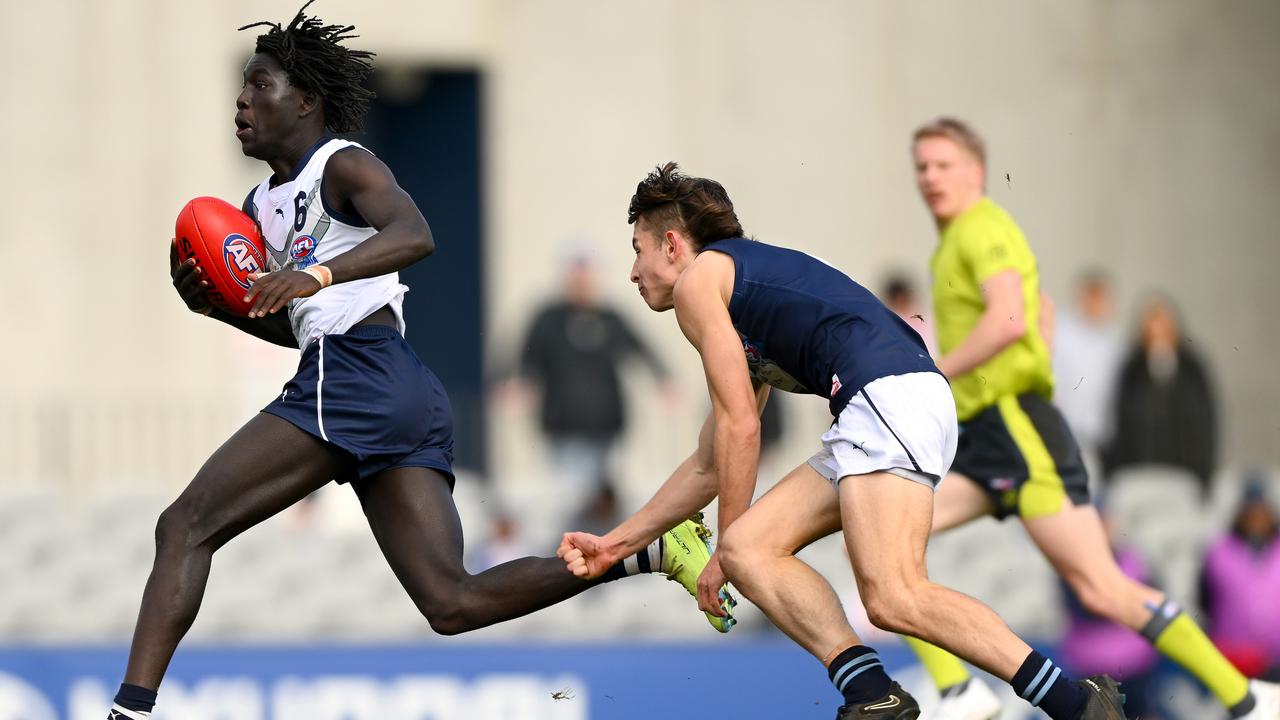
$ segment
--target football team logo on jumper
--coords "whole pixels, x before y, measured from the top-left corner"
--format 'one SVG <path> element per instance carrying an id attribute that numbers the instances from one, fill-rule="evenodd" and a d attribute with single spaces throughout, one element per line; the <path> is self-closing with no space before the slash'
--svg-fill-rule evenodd
<path id="1" fill-rule="evenodd" d="M 249 275 L 263 272 L 266 265 L 265 261 L 257 247 L 243 235 L 237 234 L 230 234 L 224 240 L 224 257 L 229 273 L 234 280 L 245 289 L 249 289 L 251 284 Z"/>
<path id="2" fill-rule="evenodd" d="M 299 235 L 293 242 L 290 247 L 290 256 L 293 261 L 300 262 L 312 255 L 317 245 L 317 241 L 312 235 Z"/>

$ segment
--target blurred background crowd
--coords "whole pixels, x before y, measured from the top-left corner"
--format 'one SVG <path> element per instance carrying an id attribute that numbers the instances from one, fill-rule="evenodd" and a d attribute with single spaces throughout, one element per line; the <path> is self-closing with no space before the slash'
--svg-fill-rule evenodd
<path id="1" fill-rule="evenodd" d="M 962 6 L 883 2 L 670 1 L 630 5 L 452 0 L 407 5 L 322 0 L 311 11 L 359 29 L 357 45 L 380 53 L 368 133 L 357 138 L 386 161 L 432 223 L 439 252 L 406 273 L 408 338 L 449 389 L 457 418 L 458 500 L 473 570 L 526 554 L 550 554 L 562 530 L 605 531 L 640 505 L 692 447 L 708 405 L 697 359 L 668 320 L 650 314 L 627 281 L 631 251 L 623 211 L 637 180 L 667 159 L 726 184 L 749 233 L 823 257 L 871 289 L 931 342 L 929 298 L 919 292 L 936 235 L 913 187 L 908 148 L 913 127 L 942 113 L 967 119 L 987 138 L 991 193 L 1024 227 L 1055 305 L 1055 398 L 1080 440 L 1123 567 L 1181 598 L 1245 673 L 1275 678 L 1280 666 L 1280 383 L 1275 382 L 1279 249 L 1267 200 L 1280 190 L 1280 94 L 1268 91 L 1280 62 L 1280 7 L 1269 1 L 987 2 Z M 154 521 L 216 445 L 279 390 L 297 356 L 184 312 L 163 269 L 174 215 L 188 198 L 208 194 L 237 201 L 268 169 L 238 155 L 232 105 L 252 39 L 239 24 L 290 18 L 299 3 L 281 0 L 186 5 L 147 0 L 108 4 L 57 0 L 22 7 L 24 21 L 0 24 L 0 54 L 25 69 L 0 133 L 8 166 L 0 259 L 16 271 L 1 284 L 11 343 L 0 366 L 0 646 L 127 642 L 152 557 Z M 349 489 L 332 486 L 220 551 L 193 638 L 203 642 L 436 641 L 379 556 Z M 988 602 L 1020 633 L 1054 648 L 1080 673 L 1120 662 L 1135 684 L 1158 663 L 1145 644 L 1087 616 L 1017 528 L 985 520 L 931 543 L 932 575 Z M 620 639 L 732 642 L 777 632 L 745 603 L 739 630 L 718 639 L 675 585 L 619 582 L 538 615 L 447 642 Z M 774 393 L 763 424 L 760 493 L 812 453 L 828 418 L 823 401 Z M 802 554 L 845 591 L 849 613 L 866 629 L 840 542 L 822 541 Z M 52 50 L 32 27 L 55 28 L 67 37 Z"/>

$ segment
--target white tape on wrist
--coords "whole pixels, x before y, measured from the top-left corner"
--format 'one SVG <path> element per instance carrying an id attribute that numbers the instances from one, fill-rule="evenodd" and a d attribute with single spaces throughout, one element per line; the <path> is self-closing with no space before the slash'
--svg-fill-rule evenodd
<path id="1" fill-rule="evenodd" d="M 316 279 L 320 284 L 322 289 L 329 287 L 332 283 L 332 273 L 330 269 L 323 265 L 314 265 L 301 271 Z"/>

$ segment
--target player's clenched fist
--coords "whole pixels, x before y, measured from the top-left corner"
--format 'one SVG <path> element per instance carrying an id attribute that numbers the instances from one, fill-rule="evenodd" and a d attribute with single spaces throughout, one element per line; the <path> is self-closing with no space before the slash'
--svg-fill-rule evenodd
<path id="1" fill-rule="evenodd" d="M 567 569 L 580 579 L 597 579 L 618 561 L 616 555 L 607 551 L 602 538 L 593 534 L 581 532 L 565 533 L 556 555 L 566 562 Z"/>

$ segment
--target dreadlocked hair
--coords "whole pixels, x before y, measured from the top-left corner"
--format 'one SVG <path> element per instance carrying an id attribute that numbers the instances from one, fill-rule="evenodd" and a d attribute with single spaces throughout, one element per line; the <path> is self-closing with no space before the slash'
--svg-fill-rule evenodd
<path id="1" fill-rule="evenodd" d="M 336 133 L 348 133 L 362 130 L 370 101 L 375 95 L 363 85 L 372 70 L 372 52 L 347 48 L 339 43 L 360 36 L 352 34 L 355 26 L 325 25 L 318 17 L 307 17 L 303 13 L 315 0 L 309 0 L 287 26 L 263 21 L 239 27 L 240 31 L 264 25 L 270 29 L 256 38 L 255 52 L 270 55 L 280 63 L 292 85 L 305 92 L 314 93 L 321 98 L 326 130 Z"/>
<path id="2" fill-rule="evenodd" d="M 642 217 L 660 233 L 673 228 L 686 232 L 695 248 L 699 251 L 709 243 L 724 239 L 746 236 L 727 193 L 719 182 L 706 178 L 688 176 L 679 170 L 677 163 L 669 162 L 654 169 L 640 182 L 628 208 L 628 223 L 633 224 Z"/>

